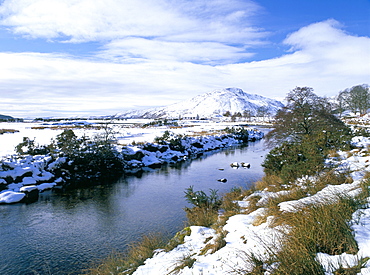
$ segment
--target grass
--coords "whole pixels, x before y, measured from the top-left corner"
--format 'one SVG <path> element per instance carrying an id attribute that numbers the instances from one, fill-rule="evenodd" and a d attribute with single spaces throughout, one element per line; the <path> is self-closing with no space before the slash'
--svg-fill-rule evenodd
<path id="1" fill-rule="evenodd" d="M 255 188 L 258 190 L 264 190 L 272 192 L 276 192 L 281 190 L 282 188 L 283 190 L 282 184 L 283 186 L 283 180 L 279 177 L 275 175 L 265 175 L 261 180 L 256 182 L 255 184 Z"/>
<path id="2" fill-rule="evenodd" d="M 6 133 L 14 133 L 19 132 L 19 130 L 11 129 L 0 129 L 0 135 Z"/>
<path id="3" fill-rule="evenodd" d="M 212 239 L 206 240 L 208 242 L 206 246 L 201 250 L 200 255 L 211 254 L 212 254 L 224 247 L 226 244 L 225 238 L 228 232 L 222 229 L 220 227 L 217 233 L 217 237 Z"/>
<path id="4" fill-rule="evenodd" d="M 359 208 L 362 204 L 361 200 L 343 195 L 339 195 L 334 198 L 326 200 L 319 204 L 315 204 L 309 205 L 297 212 L 281 214 L 281 218 L 290 229 L 284 233 L 284 237 L 280 242 L 282 249 L 271 256 L 271 261 L 277 263 L 277 267 L 272 274 L 324 274 L 323 268 L 315 259 L 318 252 L 326 253 L 332 255 L 339 255 L 343 253 L 354 254 L 358 252 L 358 247 L 351 230 L 349 223 L 352 217 L 352 213 Z"/>
<path id="5" fill-rule="evenodd" d="M 349 264 L 344 261 L 339 263 L 338 263 L 340 267 L 335 270 L 333 272 L 334 275 L 353 275 L 360 274 L 362 268 L 366 267 L 367 263 L 370 259 L 369 257 L 363 257 L 365 258 L 361 258 L 357 259 L 357 264 L 351 267 L 349 267 Z"/>
<path id="6" fill-rule="evenodd" d="M 209 227 L 217 222 L 218 218 L 218 211 L 214 209 L 210 208 L 202 207 L 194 207 L 192 208 L 185 208 L 187 218 L 189 227 L 190 226 L 202 226 Z"/>
<path id="7" fill-rule="evenodd" d="M 176 274 L 180 273 L 180 271 L 186 267 L 187 267 L 191 268 L 197 259 L 193 258 L 194 254 L 190 254 L 186 255 L 186 254 L 184 255 L 176 261 L 175 267 L 167 274 Z"/>
<path id="8" fill-rule="evenodd" d="M 143 237 L 140 241 L 132 243 L 129 247 L 128 251 L 124 254 L 115 252 L 106 258 L 103 262 L 92 268 L 88 270 L 85 274 L 94 275 L 116 275 L 120 274 L 127 275 L 131 274 L 136 271 L 137 268 L 144 263 L 144 261 L 154 255 L 154 250 L 165 247 L 167 243 L 167 239 L 161 234 L 150 234 Z"/>

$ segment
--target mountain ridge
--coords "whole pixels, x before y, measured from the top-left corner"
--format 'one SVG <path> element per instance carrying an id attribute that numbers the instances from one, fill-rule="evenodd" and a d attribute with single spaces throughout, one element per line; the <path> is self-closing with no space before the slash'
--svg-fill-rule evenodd
<path id="1" fill-rule="evenodd" d="M 274 115 L 284 105 L 279 101 L 255 94 L 249 94 L 238 88 L 225 88 L 223 89 L 219 89 L 199 95 L 187 100 L 166 106 L 142 110 L 134 110 L 121 113 L 117 115 L 117 117 L 124 118 L 149 118 L 153 119 L 166 118 L 221 118 L 227 111 L 232 114 L 239 113 L 243 114 L 243 112 L 248 111 L 251 115 L 255 115 L 262 110 L 270 115 Z"/>

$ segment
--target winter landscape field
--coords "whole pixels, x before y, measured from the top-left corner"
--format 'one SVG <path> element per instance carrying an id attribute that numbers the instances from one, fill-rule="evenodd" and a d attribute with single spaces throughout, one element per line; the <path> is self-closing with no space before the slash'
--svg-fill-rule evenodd
<path id="1" fill-rule="evenodd" d="M 246 0 L 0 0 L 0 275 L 246 275 L 370 275 L 370 0 L 312 0 L 308 1 Z"/>
<path id="2" fill-rule="evenodd" d="M 345 218 L 346 227 L 340 230 L 348 230 L 355 241 L 346 252 L 346 248 L 337 248 L 331 251 L 317 253 L 314 259 L 326 274 L 370 274 L 370 242 L 370 214 L 368 206 L 370 201 L 368 190 L 369 183 L 370 139 L 362 136 L 352 137 L 352 150 L 332 152 L 325 162 L 327 167 L 333 167 L 331 179 L 328 175 L 305 176 L 289 184 L 279 186 L 278 182 L 256 183 L 256 189 L 248 190 L 234 189 L 231 193 L 232 207 L 219 213 L 218 222 L 209 227 L 192 225 L 177 234 L 175 238 L 176 245 L 170 249 L 166 248 L 158 249 L 133 272 L 112 255 L 109 265 L 117 266 L 117 274 L 267 274 L 273 274 L 278 266 L 291 265 L 291 262 L 275 262 L 271 259 L 278 254 L 286 245 L 285 237 L 290 227 L 278 222 L 279 216 L 292 217 L 296 215 L 310 215 L 308 211 L 318 208 L 328 208 L 342 200 L 356 200 L 360 208 L 351 208 L 353 212 L 350 217 Z M 168 131 L 178 134 L 190 136 L 210 136 L 228 127 L 234 127 L 244 123 L 226 121 L 222 122 L 202 121 L 185 121 L 178 127 L 165 125 L 146 128 L 137 126 L 150 123 L 154 120 L 122 120 L 120 121 L 110 121 L 118 146 L 151 142 Z M 18 130 L 20 132 L 0 134 L 1 154 L 5 157 L 3 164 L 10 164 L 5 159 L 15 153 L 14 149 L 24 136 L 32 137 L 39 144 L 47 144 L 68 127 L 72 127 L 78 137 L 104 134 L 104 130 L 92 126 L 105 125 L 106 121 L 102 121 L 46 122 L 1 123 L 1 128 Z M 314 231 L 328 230 L 323 220 L 314 225 L 310 225 Z M 350 122 L 360 125 L 367 125 L 367 116 L 352 120 Z M 321 274 L 320 267 L 309 267 L 306 274 Z M 100 267 L 90 274 L 107 274 L 104 268 Z M 307 259 L 309 251 L 301 251 L 297 258 Z M 6 201 L 5 191 L 1 192 L 3 202 Z M 273 204 L 277 212 L 270 212 Z M 24 181 L 24 187 L 33 186 Z M 194 199 L 200 194 L 194 191 Z M 314 237 L 308 235 L 302 237 L 309 239 Z M 342 174 L 346 175 L 344 179 L 340 179 Z M 62 126 L 66 128 L 55 129 Z"/>

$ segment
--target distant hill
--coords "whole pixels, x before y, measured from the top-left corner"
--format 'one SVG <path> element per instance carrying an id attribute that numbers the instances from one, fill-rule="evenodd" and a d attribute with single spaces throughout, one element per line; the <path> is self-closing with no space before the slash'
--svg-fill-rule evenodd
<path id="1" fill-rule="evenodd" d="M 14 120 L 14 118 L 10 116 L 5 115 L 1 115 L 0 113 L 0 120 Z"/>
<path id="2" fill-rule="evenodd" d="M 148 118 L 152 119 L 165 118 L 213 118 L 222 117 L 227 112 L 234 114 L 240 112 L 242 115 L 244 111 L 248 111 L 252 115 L 256 115 L 262 108 L 266 114 L 275 115 L 278 110 L 283 107 L 283 104 L 279 101 L 258 95 L 253 94 L 249 94 L 238 88 L 226 88 L 224 89 L 220 89 L 197 96 L 191 99 L 163 107 L 141 110 L 134 110 L 119 114 L 118 117 L 123 118 Z"/>

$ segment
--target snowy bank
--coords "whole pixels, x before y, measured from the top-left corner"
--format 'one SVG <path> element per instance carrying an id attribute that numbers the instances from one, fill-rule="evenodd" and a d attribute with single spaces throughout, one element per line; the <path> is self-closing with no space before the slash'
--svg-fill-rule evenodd
<path id="1" fill-rule="evenodd" d="M 108 177 L 107 173 L 111 175 L 115 174 L 119 176 L 125 173 L 134 173 L 146 168 L 156 168 L 169 163 L 175 163 L 187 159 L 197 157 L 205 152 L 224 148 L 263 138 L 263 133 L 253 129 L 242 129 L 243 136 L 237 131 L 233 134 L 226 134 L 210 136 L 191 137 L 187 136 L 169 134 L 168 139 L 158 139 L 158 143 L 146 143 L 135 145 L 116 145 L 111 149 L 116 161 L 120 162 L 118 168 L 112 167 L 102 167 L 105 165 L 104 160 L 104 155 L 94 155 L 94 152 L 88 151 L 86 157 L 82 154 L 77 157 L 85 161 L 77 163 L 79 159 L 71 159 L 63 154 L 31 155 L 19 156 L 21 155 L 12 155 L 7 157 L 3 157 L 0 162 L 0 189 L 3 193 L 1 198 L 0 203 L 14 203 L 22 200 L 21 195 L 30 193 L 35 194 L 35 189 L 41 192 L 47 189 L 51 189 L 57 186 L 69 186 L 91 181 L 102 179 Z M 103 160 L 98 160 L 97 157 L 103 158 Z M 15 193 L 5 193 L 10 191 Z M 89 157 L 89 161 L 85 160 Z M 93 162 L 93 166 L 89 165 Z"/>
<path id="2" fill-rule="evenodd" d="M 278 262 L 267 264 L 269 256 L 275 254 L 282 248 L 281 241 L 284 237 L 284 232 L 289 232 L 290 228 L 280 224 L 274 224 L 275 216 L 267 214 L 266 209 L 267 201 L 271 198 L 286 197 L 297 189 L 291 189 L 274 192 L 263 190 L 256 191 L 236 202 L 241 208 L 240 213 L 227 218 L 226 223 L 216 230 L 204 227 L 190 226 L 191 234 L 184 238 L 184 242 L 168 252 L 162 251 L 157 252 L 152 258 L 146 260 L 133 274 L 137 275 L 154 274 L 206 275 L 217 274 L 255 274 L 259 263 L 261 274 L 272 274 L 274 270 L 279 264 Z M 338 152 L 339 156 L 328 159 L 327 164 L 334 168 L 339 173 L 345 171 L 351 176 L 352 182 L 335 185 L 329 184 L 314 195 L 309 195 L 300 199 L 283 201 L 277 205 L 281 212 L 297 212 L 302 208 L 311 205 L 323 204 L 337 200 L 340 196 L 355 197 L 361 193 L 361 187 L 365 181 L 369 181 L 365 174 L 370 172 L 370 138 L 357 137 L 352 140 L 353 144 L 360 147 L 349 152 Z M 343 253 L 339 255 L 330 255 L 326 253 L 317 253 L 316 260 L 322 267 L 326 275 L 332 275 L 339 269 L 352 268 L 353 273 L 339 273 L 343 274 L 370 274 L 370 196 L 366 203 L 352 215 L 352 220 L 348 222 L 358 246 L 358 251 L 351 253 Z M 227 232 L 224 238 L 225 244 L 216 251 L 206 250 L 207 244 L 211 244 L 217 240 L 217 232 Z M 299 179 L 295 184 L 296 188 L 305 188 L 303 182 L 308 181 L 315 182 L 315 177 Z M 244 213 L 251 204 L 254 200 L 256 210 Z M 183 263 L 190 258 L 186 265 Z"/>

